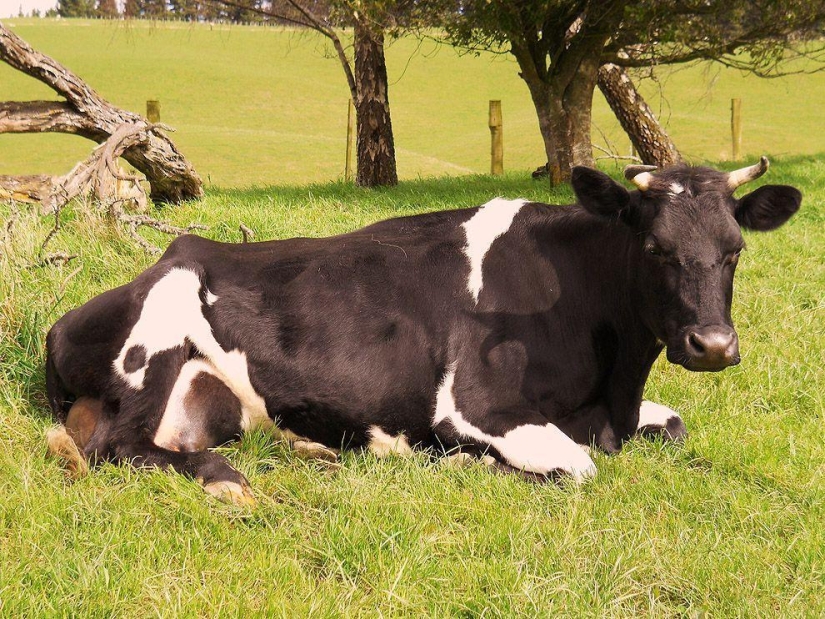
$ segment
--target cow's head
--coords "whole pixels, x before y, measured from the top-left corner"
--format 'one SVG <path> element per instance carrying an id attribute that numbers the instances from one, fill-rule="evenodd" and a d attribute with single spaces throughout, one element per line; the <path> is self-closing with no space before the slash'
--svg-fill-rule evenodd
<path id="1" fill-rule="evenodd" d="M 799 209 L 801 193 L 791 186 L 767 185 L 736 199 L 733 194 L 737 187 L 762 175 L 768 169 L 768 161 L 764 156 L 758 164 L 728 173 L 707 168 L 678 165 L 654 173 L 655 167 L 629 166 L 624 174 L 639 190 L 630 192 L 601 172 L 583 167 L 573 168 L 572 184 L 581 205 L 593 214 L 620 220 L 636 233 L 639 260 L 634 261 L 642 318 L 656 337 L 667 346 L 667 360 L 695 371 L 717 371 L 740 362 L 738 340 L 730 315 L 734 273 L 744 242 L 739 228 L 766 231 L 780 227 Z"/>

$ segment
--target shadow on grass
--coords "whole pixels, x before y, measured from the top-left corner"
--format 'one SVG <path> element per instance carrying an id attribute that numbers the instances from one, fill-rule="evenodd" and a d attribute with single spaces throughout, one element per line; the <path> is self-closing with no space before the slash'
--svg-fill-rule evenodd
<path id="1" fill-rule="evenodd" d="M 448 205 L 452 208 L 469 207 L 483 203 L 497 196 L 512 198 L 521 197 L 558 203 L 569 203 L 575 200 L 568 184 L 552 188 L 546 180 L 533 180 L 528 173 L 522 172 L 496 177 L 488 175 L 475 175 L 402 181 L 395 187 L 364 188 L 342 181 L 321 184 L 299 185 L 278 185 L 237 189 L 207 188 L 207 197 L 222 201 L 257 202 L 273 199 L 283 203 L 301 203 L 311 200 L 351 203 L 357 203 L 366 208 L 373 207 L 383 211 L 388 206 L 402 210 L 420 210 L 422 206 L 432 202 L 434 208 Z"/>

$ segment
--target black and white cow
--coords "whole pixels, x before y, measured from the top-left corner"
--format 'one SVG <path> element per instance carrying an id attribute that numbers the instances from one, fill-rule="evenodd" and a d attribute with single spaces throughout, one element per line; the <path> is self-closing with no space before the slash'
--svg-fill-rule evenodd
<path id="1" fill-rule="evenodd" d="M 169 467 L 200 480 L 209 492 L 240 503 L 252 500 L 246 481 L 221 455 L 207 450 L 256 427 L 271 427 L 308 452 L 334 457 L 334 448 L 365 446 L 377 453 L 405 452 L 414 447 L 473 450 L 501 469 L 537 477 L 563 475 L 582 480 L 596 472 L 585 445 L 613 452 L 635 434 L 659 433 L 678 439 L 686 430 L 673 410 L 641 399 L 652 362 L 666 346 L 668 360 L 694 371 L 716 371 L 739 362 L 738 340 L 730 316 L 733 276 L 744 242 L 739 229 L 770 230 L 783 224 L 800 206 L 801 192 L 790 186 L 764 186 L 737 200 L 733 190 L 767 171 L 766 158 L 758 164 L 730 173 L 679 165 L 656 173 L 636 167 L 626 173 L 638 189 L 631 192 L 596 169 L 574 168 L 571 179 L 579 204 L 558 206 L 497 198 L 480 207 L 392 219 L 340 236 L 234 245 L 188 235 L 174 241 L 160 260 L 132 282 L 102 294 L 60 318 L 48 335 L 47 389 L 56 418 L 68 425 L 87 460 L 130 461 L 139 466 Z"/>

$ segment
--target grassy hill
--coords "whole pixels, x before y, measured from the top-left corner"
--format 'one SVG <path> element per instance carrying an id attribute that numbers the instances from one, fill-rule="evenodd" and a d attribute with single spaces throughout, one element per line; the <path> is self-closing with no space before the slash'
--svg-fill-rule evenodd
<path id="1" fill-rule="evenodd" d="M 209 183 L 223 187 L 332 181 L 343 177 L 348 92 L 342 71 L 322 37 L 310 33 L 254 27 L 149 22 L 11 19 L 4 22 L 31 44 L 69 67 L 116 105 L 144 114 L 146 99 L 161 100 L 163 121 L 177 129 L 174 139 Z M 543 147 L 528 93 L 510 56 L 460 56 L 450 48 L 407 38 L 392 43 L 387 51 L 391 102 L 400 176 L 405 179 L 489 171 L 488 100 L 501 99 L 504 105 L 505 169 L 527 171 L 543 163 Z M 666 123 L 681 150 L 695 162 L 724 160 L 730 156 L 730 98 L 743 98 L 744 152 L 747 156 L 805 154 L 825 151 L 819 102 L 825 99 L 825 74 L 767 81 L 703 64 L 662 73 L 660 84 L 646 82 L 645 95 Z M 90 142 L 71 136 L 0 135 L 0 174 L 63 173 L 89 152 Z M 55 99 L 55 95 L 42 85 L 0 63 L 0 100 Z M 629 140 L 623 135 L 598 91 L 594 111 L 594 143 L 629 152 Z"/>

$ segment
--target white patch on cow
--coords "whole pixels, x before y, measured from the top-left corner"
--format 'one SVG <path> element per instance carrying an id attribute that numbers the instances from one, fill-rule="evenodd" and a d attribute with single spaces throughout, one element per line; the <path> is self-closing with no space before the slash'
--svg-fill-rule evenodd
<path id="1" fill-rule="evenodd" d="M 412 449 L 405 435 L 402 433 L 396 436 L 390 435 L 377 426 L 369 427 L 370 441 L 367 448 L 374 454 L 379 457 L 385 457 L 392 454 L 403 455 L 408 455 L 412 454 Z"/>
<path id="2" fill-rule="evenodd" d="M 205 297 L 206 303 L 208 306 L 212 306 L 218 301 L 219 297 L 207 289 Z"/>
<path id="3" fill-rule="evenodd" d="M 464 251 L 470 263 L 470 275 L 468 279 L 468 289 L 477 303 L 483 284 L 482 269 L 484 258 L 493 242 L 508 231 L 516 215 L 527 201 L 523 199 L 513 200 L 508 200 L 501 198 L 495 198 L 479 208 L 475 215 L 462 225 L 465 231 L 467 241 Z"/>
<path id="4" fill-rule="evenodd" d="M 453 393 L 455 370 L 452 366 L 447 372 L 437 393 L 435 414 L 433 420 L 433 427 L 447 419 L 461 435 L 492 447 L 503 457 L 510 466 L 526 471 L 541 474 L 548 474 L 554 471 L 564 471 L 577 481 L 581 481 L 596 474 L 596 467 L 589 455 L 578 445 L 553 424 L 549 423 L 543 425 L 527 424 L 515 428 L 500 436 L 489 435 L 467 421 L 457 408 Z"/>
<path id="5" fill-rule="evenodd" d="M 198 274 L 188 269 L 173 268 L 151 288 L 144 301 L 140 316 L 113 364 L 115 371 L 135 389 L 143 389 L 146 367 L 155 354 L 184 344 L 187 339 L 194 344 L 202 355 L 211 365 L 214 374 L 220 378 L 240 401 L 242 409 L 241 427 L 245 431 L 259 427 L 267 427 L 273 423 L 267 414 L 264 400 L 251 385 L 245 353 L 238 350 L 224 351 L 213 335 L 211 326 L 203 315 L 199 293 L 202 286 Z M 124 363 L 128 351 L 135 346 L 142 346 L 146 353 L 146 361 L 142 367 L 131 373 L 125 372 Z"/>
<path id="6" fill-rule="evenodd" d="M 682 193 L 685 191 L 684 187 L 680 184 L 676 182 L 675 182 L 670 185 L 671 192 L 674 194 L 678 194 L 677 195 Z"/>
<path id="7" fill-rule="evenodd" d="M 647 426 L 665 428 L 670 418 L 680 418 L 679 414 L 675 411 L 663 405 L 648 401 L 642 401 L 639 411 L 639 421 L 637 430 Z"/>

